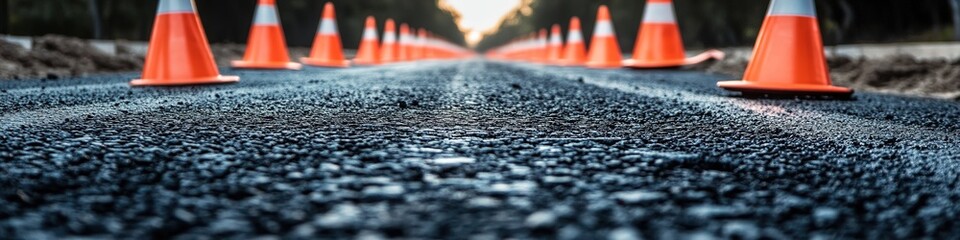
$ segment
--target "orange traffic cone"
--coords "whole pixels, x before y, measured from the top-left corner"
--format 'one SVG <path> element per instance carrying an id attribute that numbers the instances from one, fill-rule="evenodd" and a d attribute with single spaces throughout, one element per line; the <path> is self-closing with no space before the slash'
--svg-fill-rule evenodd
<path id="1" fill-rule="evenodd" d="M 381 51 L 381 63 L 389 63 L 394 62 L 398 60 L 397 55 L 398 55 L 397 34 L 396 27 L 395 23 L 393 19 L 387 19 L 384 30 L 384 34 L 382 42 Z"/>
<path id="2" fill-rule="evenodd" d="M 246 51 L 243 60 L 239 61 L 232 61 L 231 66 L 235 68 L 262 69 L 283 69 L 298 70 L 302 68 L 301 64 L 290 61 L 289 53 L 281 26 L 279 20 L 275 3 L 276 0 L 259 0 L 253 25 L 251 29 Z"/>
<path id="3" fill-rule="evenodd" d="M 645 8 L 643 20 L 636 43 L 632 59 L 624 61 L 624 65 L 631 68 L 666 68 L 697 64 L 712 59 L 722 60 L 724 56 L 723 52 L 716 50 L 710 50 L 691 58 L 686 58 L 685 51 L 673 8 L 672 0 L 649 0 Z"/>
<path id="4" fill-rule="evenodd" d="M 527 62 L 531 61 L 533 53 L 531 53 L 535 47 L 534 38 L 532 33 L 521 40 L 521 48 L 517 55 L 517 59 L 515 60 Z"/>
<path id="5" fill-rule="evenodd" d="M 537 36 L 536 41 L 537 46 L 534 57 L 533 61 L 537 63 L 547 63 L 547 57 L 549 44 L 548 39 L 548 34 L 546 29 L 540 29 Z"/>
<path id="6" fill-rule="evenodd" d="M 436 44 L 437 40 L 434 34 L 428 31 L 427 36 L 427 41 L 426 48 L 425 57 L 429 59 L 436 59 L 440 58 L 437 48 Z"/>
<path id="7" fill-rule="evenodd" d="M 353 61 L 353 63 L 361 65 L 376 65 L 380 63 L 380 59 L 379 38 L 377 32 L 376 22 L 375 17 L 369 16 L 366 21 L 360 46 L 358 50 L 357 55 Z"/>
<path id="8" fill-rule="evenodd" d="M 558 24 L 554 24 L 551 29 L 550 39 L 547 48 L 547 62 L 551 64 L 562 64 L 562 55 L 564 44 L 561 35 L 561 28 Z"/>
<path id="9" fill-rule="evenodd" d="M 563 54 L 563 65 L 572 66 L 580 66 L 586 64 L 586 47 L 583 38 L 580 19 L 576 17 L 571 18 L 571 19 L 568 31 L 567 42 Z"/>
<path id="10" fill-rule="evenodd" d="M 622 67 L 622 55 L 617 38 L 616 38 L 609 11 L 606 5 L 601 5 L 598 10 L 596 26 L 594 29 L 594 34 L 590 46 L 588 58 L 586 66 L 590 68 L 618 68 Z"/>
<path id="11" fill-rule="evenodd" d="M 407 53 L 408 61 L 416 61 L 415 53 L 416 51 L 416 43 L 417 29 L 412 27 L 410 27 L 410 32 L 408 36 L 407 43 Z"/>
<path id="12" fill-rule="evenodd" d="M 421 42 L 423 54 L 423 59 L 434 59 L 435 57 L 434 51 L 435 53 L 434 41 L 432 38 L 432 33 L 428 31 L 424 31 L 421 36 L 422 37 Z"/>
<path id="13" fill-rule="evenodd" d="M 427 34 L 425 29 L 421 28 L 417 30 L 417 35 L 415 38 L 413 57 L 416 60 L 421 60 L 426 58 L 426 38 Z"/>
<path id="14" fill-rule="evenodd" d="M 129 83 L 134 86 L 161 86 L 207 84 L 228 83 L 240 81 L 238 76 L 221 76 L 215 62 L 195 9 L 192 0 L 160 0 L 154 28 L 149 46 L 141 79 L 136 79 Z"/>
<path id="15" fill-rule="evenodd" d="M 412 44 L 411 39 L 410 27 L 406 23 L 402 23 L 400 29 L 399 41 L 398 48 L 398 61 L 410 61 L 412 56 L 411 49 L 412 51 L 411 44 Z"/>
<path id="16" fill-rule="evenodd" d="M 301 58 L 302 63 L 313 66 L 322 67 L 343 68 L 349 66 L 349 61 L 345 60 L 342 48 L 342 43 L 338 31 L 333 3 L 326 3 L 323 10 L 323 15 L 311 52 L 310 56 L 306 58 Z"/>
<path id="17" fill-rule="evenodd" d="M 750 63 L 747 68 L 742 81 L 733 81 L 719 82 L 718 86 L 728 90 L 749 93 L 774 94 L 821 94 L 848 97 L 853 93 L 851 89 L 833 86 L 829 74 L 813 0 L 773 0 L 763 25 Z"/>

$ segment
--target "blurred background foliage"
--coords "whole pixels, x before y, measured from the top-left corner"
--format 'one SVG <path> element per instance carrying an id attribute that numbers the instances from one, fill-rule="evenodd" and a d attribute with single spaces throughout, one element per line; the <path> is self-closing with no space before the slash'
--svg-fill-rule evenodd
<path id="1" fill-rule="evenodd" d="M 56 34 L 94 39 L 148 40 L 159 0 L 0 0 L 0 12 L 4 13 L 0 20 L 0 33 L 14 35 L 33 36 Z M 405 22 L 415 27 L 428 29 L 438 35 L 455 43 L 464 43 L 463 35 L 457 25 L 458 15 L 447 7 L 441 5 L 439 0 L 278 0 L 277 5 L 288 42 L 293 46 L 310 46 L 318 28 L 323 4 L 330 1 L 335 4 L 341 35 L 345 48 L 356 48 L 362 35 L 364 20 L 367 16 L 376 16 L 381 32 L 386 18 L 392 18 L 399 22 Z M 246 43 L 257 0 L 196 0 L 196 4 L 209 41 L 220 43 Z"/>
<path id="2" fill-rule="evenodd" d="M 953 14 L 956 0 L 815 0 L 825 43 L 830 45 L 837 44 L 953 40 L 955 35 Z M 597 7 L 602 4 L 609 5 L 619 41 L 625 52 L 632 50 L 646 0 L 523 0 L 523 5 L 504 18 L 498 31 L 488 34 L 476 47 L 481 50 L 501 45 L 542 28 L 548 28 L 553 24 L 561 24 L 566 30 L 570 17 L 577 16 L 584 21 L 584 32 L 588 41 L 593 28 Z M 685 43 L 690 48 L 749 46 L 753 44 L 756 37 L 770 1 L 746 0 L 674 0 L 675 8 Z"/>
<path id="3" fill-rule="evenodd" d="M 960 32 L 955 29 L 954 21 L 960 21 L 958 0 L 816 0 L 821 27 L 826 44 L 870 43 L 953 40 Z M 145 40 L 149 37 L 158 0 L 0 0 L 0 33 L 31 36 L 58 34 L 83 38 Z M 487 34 L 477 47 L 481 50 L 500 45 L 516 38 L 557 23 L 566 29 L 570 16 L 582 17 L 587 40 L 592 32 L 597 6 L 605 4 L 611 7 L 615 28 L 624 51 L 630 51 L 639 26 L 645 1 L 641 0 L 522 0 L 522 5 L 504 17 L 498 30 Z M 675 0 L 675 5 L 685 42 L 689 48 L 740 46 L 752 45 L 757 35 L 769 1 L 747 0 Z M 331 0 L 336 4 L 339 24 L 345 47 L 354 49 L 361 38 L 363 19 L 369 15 L 377 16 L 380 30 L 387 17 L 419 27 L 427 28 L 439 35 L 456 43 L 464 43 L 464 37 L 457 25 L 458 15 L 437 0 Z M 196 0 L 200 15 L 210 41 L 222 43 L 244 43 L 253 17 L 256 0 Z M 309 46 L 315 34 L 324 0 L 278 0 L 278 6 L 289 44 L 295 46 Z"/>

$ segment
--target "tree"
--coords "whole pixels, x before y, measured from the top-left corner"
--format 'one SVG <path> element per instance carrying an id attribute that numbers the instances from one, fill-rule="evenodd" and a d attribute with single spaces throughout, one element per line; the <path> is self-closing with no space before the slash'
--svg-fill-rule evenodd
<path id="1" fill-rule="evenodd" d="M 917 0 L 913 1 L 891 0 L 853 1 L 845 0 L 815 0 L 825 43 L 830 44 L 842 44 L 872 42 L 924 41 L 939 41 L 951 39 L 941 27 L 954 22 L 956 37 L 960 39 L 960 11 L 948 4 L 957 4 L 960 0 L 929 0 Z M 609 5 L 620 44 L 624 52 L 632 49 L 646 1 L 642 0 L 524 0 L 523 6 L 503 20 L 497 32 L 487 35 L 477 46 L 481 50 L 500 45 L 556 23 L 565 29 L 570 17 L 579 16 L 583 21 L 587 42 L 592 31 L 596 8 L 600 4 Z M 742 0 L 674 0 L 675 7 L 685 44 L 691 48 L 738 46 L 750 46 L 754 42 L 770 1 Z"/>
<path id="2" fill-rule="evenodd" d="M 97 0 L 88 0 L 88 10 L 90 14 L 91 22 L 93 29 L 93 36 L 95 39 L 99 39 L 103 37 L 102 30 L 102 26 L 99 12 L 98 7 Z"/>
<path id="3" fill-rule="evenodd" d="M 2 14 L 2 16 L 0 16 L 0 34 L 9 34 L 9 28 L 8 30 L 9 21 L 8 0 L 0 0 L 0 14 Z"/>
<path id="4" fill-rule="evenodd" d="M 952 17 L 954 29 L 954 40 L 956 40 L 960 41 L 960 0 L 947 0 L 949 1 L 952 12 Z"/>
<path id="5" fill-rule="evenodd" d="M 149 37 L 156 12 L 158 0 L 89 0 L 83 1 L 51 0 L 0 0 L 0 4 L 9 2 L 9 9 L 18 9 L 3 16 L 9 18 L 9 34 L 31 36 L 55 34 L 87 38 L 145 40 Z M 386 18 L 392 18 L 418 28 L 430 29 L 436 34 L 453 42 L 463 44 L 463 34 L 457 26 L 458 17 L 456 13 L 442 7 L 438 0 L 329 0 L 336 5 L 341 34 L 346 48 L 355 48 L 363 31 L 363 20 L 368 16 L 376 16 L 381 29 Z M 210 42 L 246 43 L 257 0 L 196 0 L 197 7 Z M 286 37 L 292 46 L 310 46 L 319 24 L 322 5 L 327 1 L 306 0 L 277 0 Z"/>

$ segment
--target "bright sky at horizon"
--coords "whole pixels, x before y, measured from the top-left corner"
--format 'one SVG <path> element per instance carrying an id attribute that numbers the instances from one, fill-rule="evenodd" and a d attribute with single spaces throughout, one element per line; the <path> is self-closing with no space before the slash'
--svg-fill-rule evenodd
<path id="1" fill-rule="evenodd" d="M 484 32 L 492 30 L 498 25 L 501 18 L 518 6 L 522 0 L 446 0 L 447 4 L 457 10 L 461 15 L 460 25 L 463 30 L 468 31 L 466 37 L 469 44 L 475 44 L 481 40 Z"/>

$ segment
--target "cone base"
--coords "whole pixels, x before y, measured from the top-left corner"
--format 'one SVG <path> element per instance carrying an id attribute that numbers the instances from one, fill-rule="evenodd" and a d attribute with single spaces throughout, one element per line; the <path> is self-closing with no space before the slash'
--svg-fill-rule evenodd
<path id="1" fill-rule="evenodd" d="M 333 61 L 320 59 L 306 58 L 301 58 L 300 61 L 304 64 L 311 66 L 317 67 L 336 68 L 346 68 L 350 66 L 350 62 L 345 60 L 339 61 Z"/>
<path id="2" fill-rule="evenodd" d="M 794 84 L 783 84 L 781 83 L 773 84 L 745 81 L 740 81 L 722 81 L 717 83 L 718 87 L 731 91 L 741 92 L 747 94 L 766 94 L 789 95 L 825 95 L 841 97 L 850 97 L 854 92 L 854 90 L 847 88 L 828 85 Z"/>
<path id="3" fill-rule="evenodd" d="M 564 62 L 557 64 L 557 66 L 564 67 L 584 67 L 585 65 L 581 63 L 573 63 Z"/>
<path id="4" fill-rule="evenodd" d="M 223 84 L 230 83 L 234 83 L 240 80 L 239 76 L 216 76 L 214 77 L 203 78 L 187 79 L 168 79 L 164 80 L 160 79 L 138 79 L 132 80 L 129 84 L 132 86 L 175 86 L 198 85 Z"/>
<path id="5" fill-rule="evenodd" d="M 350 63 L 354 65 L 368 66 L 372 66 L 381 65 L 382 63 L 378 61 L 364 60 L 359 59 L 355 59 L 350 62 Z"/>
<path id="6" fill-rule="evenodd" d="M 601 69 L 612 69 L 621 68 L 623 67 L 622 62 L 588 62 L 583 65 L 588 68 Z"/>
<path id="7" fill-rule="evenodd" d="M 631 59 L 623 61 L 623 65 L 628 68 L 639 69 L 675 68 L 699 64 L 711 60 L 723 60 L 726 54 L 718 50 L 709 50 L 696 56 L 684 59 L 656 61 L 643 61 L 635 59 Z"/>
<path id="8" fill-rule="evenodd" d="M 634 59 L 630 59 L 623 62 L 624 67 L 628 68 L 637 69 L 648 69 L 669 68 L 673 68 L 686 66 L 700 63 L 701 62 L 688 63 L 687 59 L 676 60 L 662 61 L 639 61 Z"/>
<path id="9" fill-rule="evenodd" d="M 238 61 L 231 61 L 231 68 L 244 69 L 269 70 L 302 70 L 302 64 L 293 62 L 260 62 Z"/>

